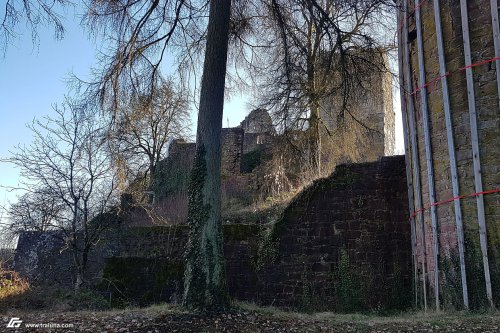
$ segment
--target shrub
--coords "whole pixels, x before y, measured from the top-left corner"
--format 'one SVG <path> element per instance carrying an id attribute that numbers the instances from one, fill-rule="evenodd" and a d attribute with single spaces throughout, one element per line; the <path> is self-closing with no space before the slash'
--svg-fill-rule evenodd
<path id="1" fill-rule="evenodd" d="M 110 308 L 110 302 L 102 296 L 102 294 L 96 291 L 89 289 L 82 289 L 76 292 L 68 292 L 66 295 L 71 310 L 104 310 Z"/>
<path id="2" fill-rule="evenodd" d="M 4 271 L 0 270 L 0 300 L 4 299 L 11 296 L 21 294 L 25 292 L 29 289 L 29 283 L 25 279 L 21 278 L 17 272 L 13 271 Z"/>

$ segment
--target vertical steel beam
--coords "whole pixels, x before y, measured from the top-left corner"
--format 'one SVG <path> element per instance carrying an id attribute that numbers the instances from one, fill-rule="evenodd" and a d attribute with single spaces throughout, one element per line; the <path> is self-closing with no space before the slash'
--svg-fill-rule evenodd
<path id="1" fill-rule="evenodd" d="M 419 84 L 422 88 L 420 91 L 423 129 L 428 182 L 429 198 L 431 206 L 430 214 L 431 216 L 432 236 L 432 240 L 434 267 L 434 284 L 435 304 L 436 310 L 439 310 L 439 276 L 438 253 L 437 216 L 435 202 L 434 173 L 432 159 L 432 155 L 427 102 L 427 90 L 425 86 L 425 69 L 423 49 L 423 42 L 421 22 L 420 0 L 415 0 L 415 15 L 417 34 L 417 50 L 419 70 Z"/>
<path id="2" fill-rule="evenodd" d="M 410 156 L 409 138 L 407 109 L 406 111 L 407 102 L 405 102 L 406 96 L 404 92 L 404 78 L 403 73 L 404 69 L 403 60 L 403 52 L 402 48 L 403 44 L 402 31 L 398 28 L 398 54 L 399 76 L 400 99 L 401 105 L 401 110 L 403 129 L 406 174 L 407 182 L 408 194 L 409 214 L 413 214 L 414 210 L 414 200 L 413 195 L 414 193 L 412 175 L 412 168 Z M 410 221 L 411 233 L 411 243 L 414 278 L 415 307 L 418 307 L 418 281 L 416 236 L 416 230 L 414 221 Z M 402 8 L 398 8 L 397 22 L 399 23 L 403 19 L 402 12 Z"/>
<path id="3" fill-rule="evenodd" d="M 441 20 L 439 0 L 433 0 L 434 12 L 434 18 L 435 22 L 438 51 L 439 65 L 441 79 L 444 111 L 447 136 L 448 151 L 449 155 L 453 197 L 457 198 L 459 195 L 459 187 L 453 135 L 453 130 L 448 89 L 446 67 L 444 51 L 444 46 L 442 34 Z M 459 255 L 461 278 L 464 308 L 468 310 L 469 306 L 464 255 L 464 241 L 462 215 L 460 204 L 460 199 L 456 199 L 454 202 L 455 222 Z"/>
<path id="4" fill-rule="evenodd" d="M 471 140 L 473 157 L 474 179 L 476 193 L 480 193 L 483 191 L 481 175 L 481 167 L 479 149 L 477 123 L 477 117 L 475 101 L 475 95 L 472 68 L 471 67 L 471 54 L 469 32 L 467 0 L 460 0 L 464 52 L 467 87 L 468 102 L 470 122 Z M 476 195 L 477 201 L 477 211 L 479 227 L 480 244 L 482 253 L 483 265 L 485 280 L 487 298 L 492 308 L 493 303 L 487 246 L 487 233 L 485 220 L 483 194 Z"/>
<path id="5" fill-rule="evenodd" d="M 498 11 L 498 4 L 497 0 L 490 0 L 490 4 L 492 20 L 492 25 L 494 44 L 495 53 L 495 57 L 500 57 L 500 25 Z M 498 92 L 498 101 L 500 107 L 500 59 L 495 61 L 496 67 L 497 86 Z"/>
<path id="6" fill-rule="evenodd" d="M 408 104 L 407 102 L 408 111 L 409 127 L 411 139 L 413 169 L 415 196 L 415 210 L 418 212 L 416 216 L 416 221 L 420 227 L 420 241 L 422 260 L 422 278 L 423 294 L 424 310 L 427 311 L 427 295 L 426 258 L 425 229 L 422 207 L 422 202 L 420 176 L 420 171 L 418 155 L 418 151 L 415 120 L 415 111 L 413 98 L 410 94 L 412 90 L 411 65 L 409 51 L 409 45 L 408 36 L 409 32 L 408 27 L 408 0 L 404 0 L 404 6 L 403 10 L 404 14 L 403 33 L 404 55 L 406 83 L 406 90 L 408 98 Z"/>

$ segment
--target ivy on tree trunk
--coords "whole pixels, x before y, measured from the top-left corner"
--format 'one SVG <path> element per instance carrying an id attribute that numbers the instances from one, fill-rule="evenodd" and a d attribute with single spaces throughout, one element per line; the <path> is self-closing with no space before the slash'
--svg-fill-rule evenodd
<path id="1" fill-rule="evenodd" d="M 198 116 L 197 139 L 197 148 L 189 188 L 188 224 L 190 228 L 185 271 L 185 286 L 183 303 L 186 308 L 206 311 L 218 311 L 226 308 L 229 302 L 226 288 L 221 221 L 221 205 L 220 188 L 221 166 L 221 151 L 220 147 L 228 44 L 231 0 L 211 0 L 205 58 L 201 88 L 200 107 Z"/>

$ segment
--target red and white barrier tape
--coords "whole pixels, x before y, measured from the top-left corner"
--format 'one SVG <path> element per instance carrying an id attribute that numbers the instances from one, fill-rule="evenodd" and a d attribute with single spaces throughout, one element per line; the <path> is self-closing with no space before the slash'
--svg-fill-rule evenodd
<path id="1" fill-rule="evenodd" d="M 410 95 L 415 95 L 423 89 L 428 87 L 444 78 L 456 73 L 465 71 L 466 69 L 475 67 L 479 66 L 499 60 L 500 60 L 500 56 L 499 56 L 488 59 L 482 60 L 467 66 L 462 67 L 452 72 L 448 72 L 443 75 L 438 76 L 418 87 L 413 91 L 408 94 Z M 412 15 L 425 4 L 429 0 L 423 0 L 418 3 L 418 5 L 413 8 L 409 12 L 406 18 Z M 400 32 L 403 28 L 404 22 L 404 18 L 402 18 L 399 27 Z"/>
<path id="2" fill-rule="evenodd" d="M 500 60 L 500 56 L 499 56 L 488 59 L 479 61 L 470 65 L 463 67 L 460 68 L 454 71 L 445 73 L 446 74 L 437 77 L 416 88 L 415 90 L 410 93 L 410 95 L 414 95 L 423 89 L 441 80 L 442 78 L 450 76 L 459 72 L 462 72 L 469 68 L 472 68 L 499 60 Z"/>
<path id="3" fill-rule="evenodd" d="M 473 193 L 450 198 L 445 200 L 433 203 L 426 207 L 420 209 L 416 211 L 409 217 L 409 221 L 411 222 L 411 220 L 415 218 L 417 214 L 424 211 L 429 209 L 434 206 L 439 206 L 439 205 L 452 202 L 456 200 L 462 199 L 468 197 L 473 197 L 481 195 L 491 194 L 496 193 L 500 193 L 500 188 L 498 189 L 488 190 L 480 192 Z"/>

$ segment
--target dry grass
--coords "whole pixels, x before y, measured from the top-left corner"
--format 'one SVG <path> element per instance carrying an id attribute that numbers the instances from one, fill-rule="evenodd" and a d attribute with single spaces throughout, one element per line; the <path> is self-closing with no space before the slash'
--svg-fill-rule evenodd
<path id="1" fill-rule="evenodd" d="M 473 314 L 461 312 L 407 312 L 391 316 L 385 316 L 354 314 L 316 313 L 308 314 L 284 311 L 273 307 L 261 307 L 254 304 L 235 302 L 232 312 L 207 315 L 187 311 L 177 305 L 163 304 L 155 305 L 145 308 L 114 309 L 103 311 L 88 310 L 74 311 L 29 311 L 23 310 L 10 312 L 10 316 L 21 317 L 24 322 L 38 322 L 71 323 L 75 325 L 75 332 L 97 332 L 101 331 L 116 332 L 227 332 L 294 332 L 298 333 L 309 332 L 409 332 L 448 332 L 452 331 L 467 332 L 497 332 L 500 326 L 500 315 L 497 311 L 484 314 Z M 9 314 L 3 320 L 8 321 Z"/>
<path id="2" fill-rule="evenodd" d="M 22 294 L 29 290 L 30 286 L 28 282 L 24 279 L 20 277 L 18 273 L 14 271 L 10 271 L 0 270 L 0 300 L 10 297 Z"/>
<path id="3" fill-rule="evenodd" d="M 271 306 L 263 307 L 252 303 L 240 302 L 235 302 L 236 307 L 246 311 L 260 313 L 264 314 L 285 320 L 315 320 L 324 322 L 339 323 L 350 323 L 387 324 L 406 324 L 430 323 L 434 325 L 443 325 L 458 320 L 467 320 L 467 318 L 474 320 L 479 320 L 485 317 L 496 318 L 500 319 L 500 310 L 489 310 L 484 312 L 478 313 L 463 311 L 436 311 L 430 310 L 426 312 L 422 311 L 406 311 L 388 316 L 383 316 L 377 313 L 369 314 L 353 313 L 349 314 L 329 312 L 307 313 L 288 311 Z"/>

